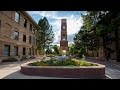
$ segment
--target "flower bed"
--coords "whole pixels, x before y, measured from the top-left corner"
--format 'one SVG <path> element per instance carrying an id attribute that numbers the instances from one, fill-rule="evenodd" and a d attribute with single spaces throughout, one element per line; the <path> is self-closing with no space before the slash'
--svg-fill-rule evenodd
<path id="1" fill-rule="evenodd" d="M 54 63 L 50 61 L 45 61 L 50 63 L 49 64 L 49 65 L 42 61 L 42 63 L 40 62 L 31 63 L 23 66 L 21 66 L 21 71 L 23 74 L 30 75 L 44 76 L 55 77 L 59 77 L 72 78 L 76 78 L 91 79 L 98 79 L 105 78 L 105 66 L 100 64 L 96 64 L 92 63 L 92 65 L 90 62 L 91 65 L 86 66 L 84 63 L 83 66 L 80 66 L 80 63 L 77 63 L 77 64 L 72 61 L 68 62 L 64 63 L 62 61 L 62 65 L 61 63 L 55 66 L 51 65 Z M 71 64 L 70 62 L 71 62 L 73 63 Z"/>
<path id="2" fill-rule="evenodd" d="M 74 59 L 70 60 L 72 59 L 61 60 L 57 60 L 52 58 L 51 60 L 43 61 L 45 60 L 39 61 L 37 61 L 29 64 L 29 65 L 34 66 L 96 66 L 98 65 L 90 62 L 88 62 L 84 60 L 78 60 Z"/>

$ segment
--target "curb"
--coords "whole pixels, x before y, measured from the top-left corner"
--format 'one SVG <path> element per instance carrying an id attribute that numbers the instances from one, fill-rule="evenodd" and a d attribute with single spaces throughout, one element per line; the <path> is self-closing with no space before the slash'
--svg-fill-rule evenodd
<path id="1" fill-rule="evenodd" d="M 108 75 L 104 75 L 106 76 L 106 79 L 114 79 Z"/>

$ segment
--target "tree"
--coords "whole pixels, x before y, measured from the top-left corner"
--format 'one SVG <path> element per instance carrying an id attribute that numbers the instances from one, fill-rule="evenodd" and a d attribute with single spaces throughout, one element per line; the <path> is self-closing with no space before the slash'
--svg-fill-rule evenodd
<path id="1" fill-rule="evenodd" d="M 83 26 L 81 27 L 79 32 L 77 32 L 79 33 L 75 35 L 74 40 L 75 44 L 79 47 L 80 47 L 79 49 L 82 47 L 80 46 L 84 46 L 85 48 L 93 51 L 94 50 L 98 50 L 99 48 L 99 36 L 105 33 L 101 31 L 105 31 L 106 33 L 106 30 L 101 30 L 103 29 L 107 29 L 102 27 L 106 27 L 102 25 L 98 25 L 97 23 L 105 16 L 107 12 L 105 11 L 87 11 L 87 14 L 86 15 L 82 15 L 83 21 Z"/>
<path id="2" fill-rule="evenodd" d="M 52 54 L 52 49 L 53 48 L 50 47 L 46 48 L 46 52 L 45 50 L 46 55 L 48 55 Z"/>
<path id="3" fill-rule="evenodd" d="M 59 55 L 59 46 L 55 45 L 53 45 L 54 54 L 57 55 Z"/>
<path id="4" fill-rule="evenodd" d="M 86 45 L 91 46 L 91 49 L 95 43 L 97 44 L 96 40 L 97 41 L 95 38 L 101 38 L 102 40 L 102 44 L 99 44 L 98 47 L 98 49 L 101 45 L 103 48 L 104 52 L 107 52 L 104 50 L 106 50 L 108 45 L 114 40 L 115 41 L 116 51 L 116 61 L 120 61 L 120 49 L 119 40 L 118 27 L 120 24 L 120 17 L 118 16 L 119 14 L 119 12 L 102 11 L 89 11 L 88 10 L 87 15 L 82 15 L 83 19 L 84 32 L 85 30 L 87 34 L 86 35 L 84 34 L 80 36 L 85 36 L 83 35 L 87 36 L 82 38 L 87 39 L 88 39 L 88 37 L 92 31 L 92 38 L 90 40 L 87 40 L 87 44 L 83 44 Z M 114 33 L 115 34 L 115 38 L 110 37 L 110 33 Z M 85 43 L 86 40 L 83 40 L 81 41 Z M 91 42 L 91 45 L 89 45 L 89 41 Z M 106 54 L 105 56 L 107 56 Z"/>
<path id="5" fill-rule="evenodd" d="M 37 35 L 38 39 L 37 37 L 37 44 L 38 48 L 40 51 L 41 52 L 44 54 L 45 52 L 45 48 L 48 48 L 51 43 L 53 42 L 54 38 L 54 34 L 52 30 L 52 25 L 51 27 L 46 17 L 44 17 L 44 18 L 39 20 L 38 24 L 41 28 L 41 30 L 42 31 L 38 30 Z"/>
<path id="6" fill-rule="evenodd" d="M 69 47 L 69 53 L 72 55 L 74 55 L 76 50 L 75 45 L 76 44 L 70 44 Z"/>

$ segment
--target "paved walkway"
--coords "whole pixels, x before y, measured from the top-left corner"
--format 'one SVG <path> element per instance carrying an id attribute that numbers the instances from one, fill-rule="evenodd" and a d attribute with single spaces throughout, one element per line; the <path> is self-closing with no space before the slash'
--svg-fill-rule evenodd
<path id="1" fill-rule="evenodd" d="M 106 66 L 105 71 L 107 78 L 112 79 L 120 79 L 120 62 L 106 61 L 100 61 L 96 59 L 98 58 L 87 58 L 88 61 L 102 64 Z"/>
<path id="2" fill-rule="evenodd" d="M 25 75 L 21 73 L 20 72 L 20 68 L 21 70 L 20 66 L 25 64 L 39 60 L 41 59 L 39 58 L 35 59 L 34 59 L 23 61 L 14 62 L 4 63 L 0 63 L 0 79 L 64 79 L 64 78 L 55 77 L 51 77 L 39 76 L 31 76 Z M 67 78 L 65 79 L 70 79 L 71 78 Z"/>

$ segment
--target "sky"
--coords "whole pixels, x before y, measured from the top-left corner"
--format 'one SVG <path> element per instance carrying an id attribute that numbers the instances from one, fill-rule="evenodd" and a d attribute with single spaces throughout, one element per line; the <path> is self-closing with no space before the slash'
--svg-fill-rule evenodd
<path id="1" fill-rule="evenodd" d="M 55 45 L 59 45 L 60 43 L 61 35 L 60 31 L 61 33 L 61 19 L 67 19 L 67 32 L 68 44 L 69 44 L 73 43 L 73 39 L 75 34 L 76 33 L 80 30 L 80 26 L 81 27 L 83 23 L 81 15 L 81 13 L 85 14 L 85 11 L 27 11 L 30 15 L 36 22 L 37 24 L 38 22 L 38 21 L 44 17 L 46 17 L 48 20 L 50 25 L 52 25 L 52 28 L 55 35 L 55 39 L 53 43 Z"/>

